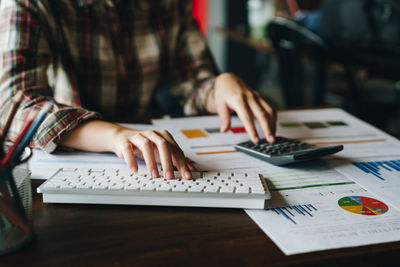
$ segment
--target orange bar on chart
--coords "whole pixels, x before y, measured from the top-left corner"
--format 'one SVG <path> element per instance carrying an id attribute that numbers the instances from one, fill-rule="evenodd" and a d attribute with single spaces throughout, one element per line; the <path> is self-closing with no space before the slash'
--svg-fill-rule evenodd
<path id="1" fill-rule="evenodd" d="M 372 139 L 368 140 L 357 140 L 341 141 L 323 142 L 312 142 L 310 143 L 316 146 L 334 145 L 347 144 L 352 144 L 367 143 L 384 142 L 387 140 L 385 139 Z"/>
<path id="2" fill-rule="evenodd" d="M 208 137 L 207 134 L 200 129 L 189 129 L 185 130 L 181 130 L 181 131 L 186 137 L 190 139 L 195 138 L 203 138 Z"/>
<path id="3" fill-rule="evenodd" d="M 220 154 L 233 153 L 240 152 L 236 150 L 230 150 L 228 151 L 220 151 L 204 152 L 197 152 L 196 155 L 205 155 Z"/>

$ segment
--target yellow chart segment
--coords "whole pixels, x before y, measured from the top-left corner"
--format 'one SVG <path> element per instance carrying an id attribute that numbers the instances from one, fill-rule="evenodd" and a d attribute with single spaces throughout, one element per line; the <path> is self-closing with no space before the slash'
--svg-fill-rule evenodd
<path id="1" fill-rule="evenodd" d="M 355 206 L 340 206 L 344 209 L 350 212 L 358 214 L 362 214 L 363 206 L 359 205 Z"/>
<path id="2" fill-rule="evenodd" d="M 206 133 L 200 129 L 184 129 L 186 130 L 181 130 L 181 131 L 186 137 L 190 139 L 195 138 L 204 138 L 208 137 Z"/>

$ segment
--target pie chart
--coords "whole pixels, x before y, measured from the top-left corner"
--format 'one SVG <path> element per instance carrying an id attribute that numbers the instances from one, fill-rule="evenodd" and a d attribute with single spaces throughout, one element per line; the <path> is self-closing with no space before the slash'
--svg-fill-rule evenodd
<path id="1" fill-rule="evenodd" d="M 349 212 L 362 215 L 366 215 L 370 216 L 379 215 L 386 213 L 390 208 L 384 203 L 378 200 L 372 198 L 361 196 L 347 196 L 339 199 L 338 204 L 341 208 Z"/>

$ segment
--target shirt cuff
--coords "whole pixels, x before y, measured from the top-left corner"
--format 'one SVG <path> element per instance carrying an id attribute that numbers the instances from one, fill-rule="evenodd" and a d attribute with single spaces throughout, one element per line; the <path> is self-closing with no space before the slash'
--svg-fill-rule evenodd
<path id="1" fill-rule="evenodd" d="M 211 77 L 213 78 L 209 78 L 202 81 L 195 91 L 192 96 L 186 103 L 184 107 L 184 113 L 189 116 L 192 115 L 196 115 L 207 114 L 208 112 L 206 109 L 207 99 L 209 95 L 212 91 L 213 90 L 216 77 Z"/>
<path id="2" fill-rule="evenodd" d="M 86 121 L 94 119 L 99 119 L 102 117 L 99 113 L 79 108 L 71 108 L 67 110 L 59 110 L 55 112 L 48 114 L 46 118 L 41 125 L 38 130 L 33 139 L 33 146 L 38 147 L 48 153 L 53 152 L 57 148 L 58 144 L 61 140 L 61 135 L 66 132 L 71 130 L 80 124 Z"/>

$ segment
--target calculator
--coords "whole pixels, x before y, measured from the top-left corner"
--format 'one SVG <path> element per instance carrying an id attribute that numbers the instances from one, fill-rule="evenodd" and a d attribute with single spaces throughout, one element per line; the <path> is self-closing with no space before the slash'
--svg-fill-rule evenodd
<path id="1" fill-rule="evenodd" d="M 298 162 L 316 159 L 328 155 L 333 154 L 342 150 L 343 150 L 343 145 L 327 146 L 319 147 L 299 140 L 282 137 L 276 137 L 275 143 L 270 143 L 263 138 L 258 144 L 254 144 L 253 142 L 249 141 L 237 144 L 235 147 L 239 151 L 267 162 L 279 166 Z"/>

